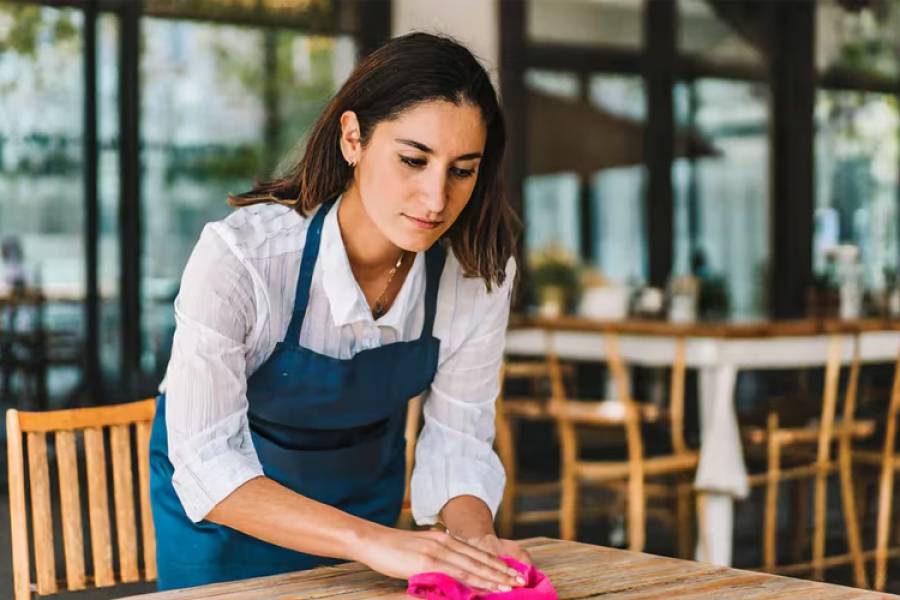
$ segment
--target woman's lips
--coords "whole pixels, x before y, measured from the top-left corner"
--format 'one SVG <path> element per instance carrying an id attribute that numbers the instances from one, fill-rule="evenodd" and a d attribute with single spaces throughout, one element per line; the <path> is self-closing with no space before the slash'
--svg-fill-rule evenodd
<path id="1" fill-rule="evenodd" d="M 404 216 L 412 222 L 412 224 L 419 228 L 424 229 L 433 229 L 440 225 L 442 221 L 432 221 L 420 219 L 404 214 Z"/>

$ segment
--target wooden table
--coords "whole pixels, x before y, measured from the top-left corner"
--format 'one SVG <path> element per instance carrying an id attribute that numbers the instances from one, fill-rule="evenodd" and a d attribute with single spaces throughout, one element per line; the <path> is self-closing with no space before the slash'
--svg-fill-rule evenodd
<path id="1" fill-rule="evenodd" d="M 667 596 L 681 600 L 696 599 L 789 600 L 814 598 L 818 600 L 899 598 L 895 596 L 829 584 L 745 571 L 701 563 L 545 538 L 532 538 L 524 542 L 538 567 L 550 576 L 561 600 L 599 598 L 611 600 L 655 599 Z M 183 600 L 201 598 L 244 600 L 261 598 L 301 600 L 336 598 L 341 600 L 396 599 L 411 598 L 405 594 L 405 582 L 383 576 L 358 563 L 349 563 L 333 567 L 325 567 L 308 571 L 131 597 L 143 600 Z"/>
<path id="2" fill-rule="evenodd" d="M 679 324 L 649 320 L 597 321 L 579 317 L 540 318 L 511 315 L 505 350 L 510 354 L 543 356 L 550 345 L 562 359 L 605 361 L 604 333 L 617 333 L 620 352 L 626 364 L 653 367 L 668 367 L 674 360 L 677 338 L 685 338 L 685 358 L 688 368 L 697 369 L 699 377 L 700 456 L 694 483 L 696 488 L 706 492 L 704 521 L 710 534 L 705 545 L 698 545 L 697 557 L 724 566 L 732 564 L 733 500 L 745 498 L 750 492 L 734 398 L 738 371 L 746 369 L 792 369 L 824 366 L 832 335 L 843 337 L 842 360 L 848 365 L 853 358 L 854 343 L 858 340 L 861 363 L 894 363 L 900 348 L 900 321 L 876 319 L 850 321 L 822 320 L 769 321 L 752 323 L 713 323 Z"/>

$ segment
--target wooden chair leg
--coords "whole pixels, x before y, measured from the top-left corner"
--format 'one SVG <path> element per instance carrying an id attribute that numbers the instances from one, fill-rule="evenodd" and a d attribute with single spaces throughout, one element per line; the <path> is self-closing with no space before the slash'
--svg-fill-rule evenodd
<path id="1" fill-rule="evenodd" d="M 645 543 L 646 523 L 646 501 L 643 484 L 643 473 L 641 470 L 639 473 L 631 475 L 628 487 L 628 523 L 627 523 L 629 543 L 629 550 L 637 552 L 643 551 Z"/>
<path id="2" fill-rule="evenodd" d="M 677 484 L 676 512 L 677 528 L 677 539 L 678 557 L 686 560 L 691 558 L 693 537 L 692 532 L 691 495 L 693 487 L 691 481 L 681 477 L 682 481 Z"/>
<path id="3" fill-rule="evenodd" d="M 827 534 L 827 483 L 828 473 L 825 465 L 819 464 L 815 477 L 814 498 L 814 516 L 812 570 L 812 579 L 820 581 L 824 578 L 824 565 L 825 545 Z"/>
<path id="4" fill-rule="evenodd" d="M 498 517 L 498 527 L 501 537 L 510 538 L 513 534 L 516 512 L 516 503 L 517 472 L 515 456 L 515 444 L 511 424 L 505 416 L 498 415 L 496 427 L 496 443 L 498 454 L 506 474 L 506 482 Z"/>
<path id="5" fill-rule="evenodd" d="M 853 485 L 850 440 L 845 434 L 841 439 L 839 451 L 839 471 L 843 509 L 848 548 L 853 562 L 854 576 L 855 587 L 868 588 L 867 578 L 865 570 L 858 516 L 855 501 Z"/>
<path id="6" fill-rule="evenodd" d="M 565 476 L 562 481 L 561 490 L 560 531 L 560 535 L 561 539 L 569 541 L 575 541 L 577 532 L 576 528 L 577 522 L 578 486 L 574 476 Z"/>
<path id="7" fill-rule="evenodd" d="M 812 580 L 822 580 L 824 576 L 824 567 L 825 545 L 827 534 L 827 482 L 831 464 L 830 453 L 831 445 L 834 439 L 833 430 L 840 376 L 842 339 L 838 336 L 832 336 L 829 346 L 828 359 L 826 365 L 823 404 L 819 428 L 817 455 L 815 463 L 814 512 L 813 550 L 812 557 Z"/>
<path id="8" fill-rule="evenodd" d="M 877 529 L 875 571 L 875 589 L 882 592 L 886 583 L 888 539 L 893 500 L 894 470 L 893 457 L 886 457 L 882 467 L 881 480 L 879 494 L 879 503 Z"/>
<path id="9" fill-rule="evenodd" d="M 578 484 L 576 475 L 577 445 L 573 424 L 561 422 L 559 428 L 561 447 L 561 482 L 560 505 L 560 537 L 564 540 L 571 541 L 576 539 L 577 512 L 578 502 Z"/>
<path id="10" fill-rule="evenodd" d="M 697 536 L 699 541 L 700 557 L 700 561 L 711 562 L 712 557 L 710 553 L 711 551 L 709 540 L 709 534 L 706 516 L 706 493 L 699 489 L 696 493 L 696 510 Z"/>
<path id="11" fill-rule="evenodd" d="M 840 483 L 846 535 L 848 548 L 854 568 L 854 579 L 856 587 L 868 588 L 863 556 L 858 514 L 855 502 L 856 498 L 854 492 L 852 470 L 852 449 L 850 436 L 845 432 L 839 436 L 838 451 L 838 460 Z M 850 375 L 845 397 L 844 412 L 844 423 L 848 425 L 852 423 L 855 417 L 857 397 L 858 393 L 860 372 L 859 336 L 855 336 L 854 341 L 854 356 L 850 371 Z"/>
<path id="12" fill-rule="evenodd" d="M 803 561 L 806 554 L 809 543 L 809 502 L 810 498 L 809 489 L 810 489 L 809 482 L 806 478 L 800 478 L 795 481 L 794 492 L 794 514 L 793 533 L 792 537 L 793 543 L 793 562 L 798 563 Z"/>
<path id="13" fill-rule="evenodd" d="M 780 481 L 780 444 L 778 438 L 774 434 L 778 427 L 778 415 L 773 412 L 768 416 L 768 461 L 767 470 L 764 527 L 763 565 L 766 570 L 773 570 L 776 564 L 777 556 L 777 514 L 778 488 Z"/>

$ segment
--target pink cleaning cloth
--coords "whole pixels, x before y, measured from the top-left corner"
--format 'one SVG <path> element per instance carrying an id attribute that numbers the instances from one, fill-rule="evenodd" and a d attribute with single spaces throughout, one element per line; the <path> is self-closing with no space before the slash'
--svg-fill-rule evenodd
<path id="1" fill-rule="evenodd" d="M 419 573 L 410 578 L 407 592 L 410 596 L 427 600 L 558 600 L 556 590 L 544 573 L 533 566 L 522 563 L 508 555 L 500 558 L 518 571 L 526 582 L 524 586 L 514 588 L 508 592 L 484 592 L 478 591 L 446 574 L 438 572 Z"/>

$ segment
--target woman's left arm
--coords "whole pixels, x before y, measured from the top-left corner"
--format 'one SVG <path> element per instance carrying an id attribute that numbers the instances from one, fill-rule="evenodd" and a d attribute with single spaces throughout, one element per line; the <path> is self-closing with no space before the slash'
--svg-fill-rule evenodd
<path id="1" fill-rule="evenodd" d="M 504 284 L 487 293 L 481 281 L 457 278 L 452 310 L 445 311 L 441 316 L 452 321 L 443 325 L 442 345 L 447 344 L 447 354 L 442 353 L 441 361 L 424 404 L 424 425 L 416 446 L 416 459 L 411 484 L 412 514 L 419 525 L 442 522 L 453 535 L 494 553 L 510 555 L 530 562 L 528 554 L 514 542 L 497 539 L 492 521 L 502 497 L 505 480 L 503 467 L 492 447 L 495 434 L 495 403 L 499 388 L 499 374 L 504 351 L 511 296 L 516 270 L 515 259 L 509 258 Z"/>

